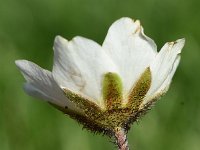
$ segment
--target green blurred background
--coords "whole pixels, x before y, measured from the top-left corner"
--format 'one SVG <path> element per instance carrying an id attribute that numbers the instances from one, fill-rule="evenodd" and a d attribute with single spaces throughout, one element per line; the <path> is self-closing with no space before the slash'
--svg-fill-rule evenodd
<path id="1" fill-rule="evenodd" d="M 53 58 L 53 53 L 52 48 L 55 35 L 61 35 L 68 39 L 78 35 L 90 38 L 100 43 L 104 42 L 103 41 L 109 26 L 117 19 L 124 16 L 140 19 L 147 35 L 154 39 L 160 49 L 163 44 L 168 41 L 172 41 L 182 37 L 186 37 L 186 45 L 183 51 L 180 65 L 175 75 L 170 89 L 166 96 L 163 97 L 150 112 L 137 123 L 133 125 L 128 135 L 130 148 L 134 150 L 200 150 L 200 92 L 199 88 L 200 82 L 200 15 L 200 0 L 59 0 L 55 1 L 51 0 L 0 0 L 0 150 L 95 150 L 100 150 L 105 149 L 110 150 L 115 148 L 108 138 L 90 133 L 85 130 L 74 121 L 60 112 L 43 102 L 28 96 L 23 91 L 22 86 L 24 79 L 14 64 L 14 60 L 19 59 L 25 59 L 30 60 L 38 64 L 44 68 L 51 70 Z"/>

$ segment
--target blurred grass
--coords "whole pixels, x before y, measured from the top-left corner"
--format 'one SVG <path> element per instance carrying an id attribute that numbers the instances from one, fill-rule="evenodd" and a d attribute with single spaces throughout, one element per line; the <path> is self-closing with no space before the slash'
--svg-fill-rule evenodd
<path id="1" fill-rule="evenodd" d="M 199 26 L 200 22 L 200 1 L 196 0 L 185 1 L 183 0 L 125 0 L 59 0 L 55 1 L 43 0 L 0 0 L 0 102 L 0 150 L 52 150 L 56 149 L 61 150 L 88 150 L 115 149 L 113 145 L 109 143 L 107 138 L 97 135 L 97 137 L 83 129 L 74 121 L 65 116 L 45 103 L 38 101 L 26 95 L 22 89 L 22 84 L 24 80 L 14 64 L 14 60 L 19 59 L 27 59 L 32 61 L 47 69 L 51 70 L 53 54 L 52 48 L 54 37 L 59 34 L 70 40 L 73 36 L 80 35 L 92 39 L 102 44 L 108 28 L 112 22 L 121 17 L 126 16 L 141 20 L 143 26 L 146 34 L 155 40 L 159 49 L 167 41 L 172 41 L 184 37 L 186 38 L 186 45 L 183 51 L 180 65 L 175 75 L 174 80 L 169 91 L 143 119 L 139 123 L 134 125 L 129 133 L 129 141 L 131 149 L 142 150 L 199 150 L 200 144 L 200 94 L 199 90 L 200 80 L 200 58 L 200 30 Z"/>

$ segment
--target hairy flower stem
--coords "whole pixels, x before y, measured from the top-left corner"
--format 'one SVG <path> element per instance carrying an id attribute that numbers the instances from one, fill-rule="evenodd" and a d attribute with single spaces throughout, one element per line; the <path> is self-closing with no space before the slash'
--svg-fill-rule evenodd
<path id="1" fill-rule="evenodd" d="M 118 150 L 129 150 L 128 143 L 128 141 L 126 133 L 123 128 L 119 127 L 115 128 L 115 136 L 114 134 L 116 141 L 116 145 L 118 146 Z"/>

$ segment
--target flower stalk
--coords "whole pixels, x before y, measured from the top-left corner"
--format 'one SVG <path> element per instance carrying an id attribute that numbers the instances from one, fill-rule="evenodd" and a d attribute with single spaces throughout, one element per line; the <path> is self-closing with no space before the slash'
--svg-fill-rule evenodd
<path id="1" fill-rule="evenodd" d="M 116 145 L 118 146 L 118 150 L 129 150 L 128 143 L 127 135 L 125 134 L 127 134 L 123 128 L 119 127 L 118 126 L 115 130 L 115 136 L 114 134 L 116 141 Z"/>

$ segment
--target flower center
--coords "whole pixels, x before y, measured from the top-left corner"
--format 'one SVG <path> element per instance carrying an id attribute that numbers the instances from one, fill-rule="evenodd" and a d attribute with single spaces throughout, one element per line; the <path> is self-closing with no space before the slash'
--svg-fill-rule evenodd
<path id="1" fill-rule="evenodd" d="M 121 78 L 115 73 L 110 72 L 105 74 L 103 78 L 102 85 L 102 92 L 105 108 L 100 107 L 92 101 L 81 96 L 67 89 L 63 89 L 66 96 L 71 102 L 75 103 L 77 107 L 83 111 L 83 114 L 79 114 L 67 108 L 57 108 L 67 114 L 72 118 L 77 120 L 79 122 L 84 125 L 84 127 L 94 132 L 98 132 L 108 134 L 108 135 L 113 133 L 115 128 L 118 127 L 124 128 L 125 130 L 129 130 L 130 124 L 137 120 L 140 115 L 147 110 L 145 106 L 141 111 L 140 106 L 142 101 L 149 89 L 151 84 L 151 74 L 149 66 L 141 75 L 136 83 L 130 91 L 127 97 L 123 97 L 123 90 Z M 122 103 L 123 98 L 129 99 L 126 104 Z"/>

